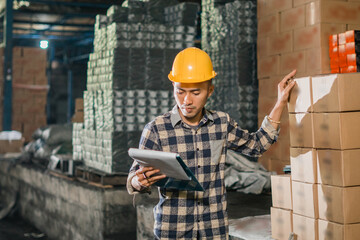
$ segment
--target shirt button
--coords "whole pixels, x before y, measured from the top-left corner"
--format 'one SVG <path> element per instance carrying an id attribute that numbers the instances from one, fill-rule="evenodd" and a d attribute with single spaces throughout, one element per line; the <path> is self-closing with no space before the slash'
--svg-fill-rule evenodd
<path id="1" fill-rule="evenodd" d="M 198 168 L 200 168 L 200 165 L 198 165 Z"/>
<path id="2" fill-rule="evenodd" d="M 200 205 L 200 201 L 198 201 L 199 206 Z"/>
<path id="3" fill-rule="evenodd" d="M 197 148 L 197 151 L 199 151 L 199 148 Z"/>
<path id="4" fill-rule="evenodd" d="M 198 222 L 200 222 L 200 219 L 198 219 Z"/>

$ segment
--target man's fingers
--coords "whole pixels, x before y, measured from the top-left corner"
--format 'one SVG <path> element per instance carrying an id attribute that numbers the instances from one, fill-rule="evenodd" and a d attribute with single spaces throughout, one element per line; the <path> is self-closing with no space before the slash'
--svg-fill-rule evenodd
<path id="1" fill-rule="evenodd" d="M 150 177 L 155 174 L 161 171 L 158 169 L 152 169 L 154 170 L 147 171 L 146 174 L 147 177 Z"/>
<path id="2" fill-rule="evenodd" d="M 148 181 L 149 185 L 151 185 L 162 179 L 166 177 L 166 175 L 157 175 L 155 176 L 154 176 L 148 179 Z"/>
<path id="3" fill-rule="evenodd" d="M 287 81 L 288 83 L 289 79 L 293 78 L 296 73 L 296 69 L 294 70 L 284 77 L 282 81 L 279 83 L 284 84 L 286 84 Z"/>

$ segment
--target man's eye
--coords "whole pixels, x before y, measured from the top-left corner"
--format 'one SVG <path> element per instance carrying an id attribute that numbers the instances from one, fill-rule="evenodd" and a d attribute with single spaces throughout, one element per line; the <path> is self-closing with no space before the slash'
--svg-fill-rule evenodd
<path id="1" fill-rule="evenodd" d="M 177 94 L 183 94 L 185 92 L 178 90 L 177 89 Z"/>
<path id="2" fill-rule="evenodd" d="M 201 94 L 199 93 L 201 92 L 195 92 L 192 94 L 197 95 Z"/>

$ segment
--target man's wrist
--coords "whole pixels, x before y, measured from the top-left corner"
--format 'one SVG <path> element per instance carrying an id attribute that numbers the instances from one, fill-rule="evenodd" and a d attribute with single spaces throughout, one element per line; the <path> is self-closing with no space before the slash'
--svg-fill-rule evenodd
<path id="1" fill-rule="evenodd" d="M 132 187 L 138 191 L 140 191 L 144 188 L 146 187 L 144 186 L 138 181 L 136 176 L 135 176 L 131 179 L 131 183 Z"/>

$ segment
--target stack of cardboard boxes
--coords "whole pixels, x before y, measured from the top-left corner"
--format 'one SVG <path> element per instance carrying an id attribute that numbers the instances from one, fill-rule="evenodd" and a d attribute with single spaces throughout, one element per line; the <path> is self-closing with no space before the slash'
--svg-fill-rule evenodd
<path id="1" fill-rule="evenodd" d="M 84 103 L 83 98 L 78 98 L 76 99 L 75 100 L 75 109 L 74 114 L 72 118 L 72 122 L 75 123 L 83 123 L 84 121 Z"/>
<path id="2" fill-rule="evenodd" d="M 257 47 L 259 90 L 259 100 L 258 117 L 260 125 L 265 115 L 269 113 L 276 101 L 277 91 L 277 85 L 283 78 L 287 74 L 293 69 L 297 69 L 297 73 L 296 77 L 302 77 L 320 74 L 327 74 L 331 73 L 329 53 L 329 37 L 331 34 L 342 33 L 348 30 L 360 30 L 360 14 L 357 13 L 360 8 L 360 1 L 330 0 L 319 0 L 315 1 L 307 0 L 257 0 L 258 14 L 258 36 Z M 290 163 L 289 142 L 290 137 L 289 130 L 289 115 L 285 112 L 282 117 L 281 122 L 281 129 L 278 141 L 259 161 L 270 170 L 280 173 L 285 165 Z"/>
<path id="3" fill-rule="evenodd" d="M 272 186 L 273 196 L 292 194 L 292 230 L 297 236 L 297 240 L 304 239 L 340 239 L 358 239 L 360 235 L 360 208 L 357 203 L 360 196 L 360 178 L 358 171 L 360 164 L 358 160 L 360 152 L 360 142 L 358 138 L 360 131 L 360 99 L 358 95 L 360 91 L 360 73 L 321 75 L 294 79 L 297 83 L 288 105 L 289 113 L 290 135 L 291 185 L 291 192 L 283 193 L 279 191 L 279 185 L 284 184 L 284 180 L 279 183 L 275 179 L 284 179 L 274 175 Z M 275 214 L 272 220 L 272 229 L 283 229 L 282 232 L 285 236 L 287 232 L 275 219 Z M 273 206 L 278 205 L 278 200 L 273 197 Z M 273 238 L 281 239 L 273 230 Z"/>
<path id="4" fill-rule="evenodd" d="M 46 106 L 48 89 L 47 74 L 46 76 L 47 58 L 46 51 L 39 48 L 19 47 L 13 47 L 13 77 L 12 120 L 12 129 L 22 132 L 26 141 L 30 141 L 33 133 L 39 127 L 46 125 Z"/>

